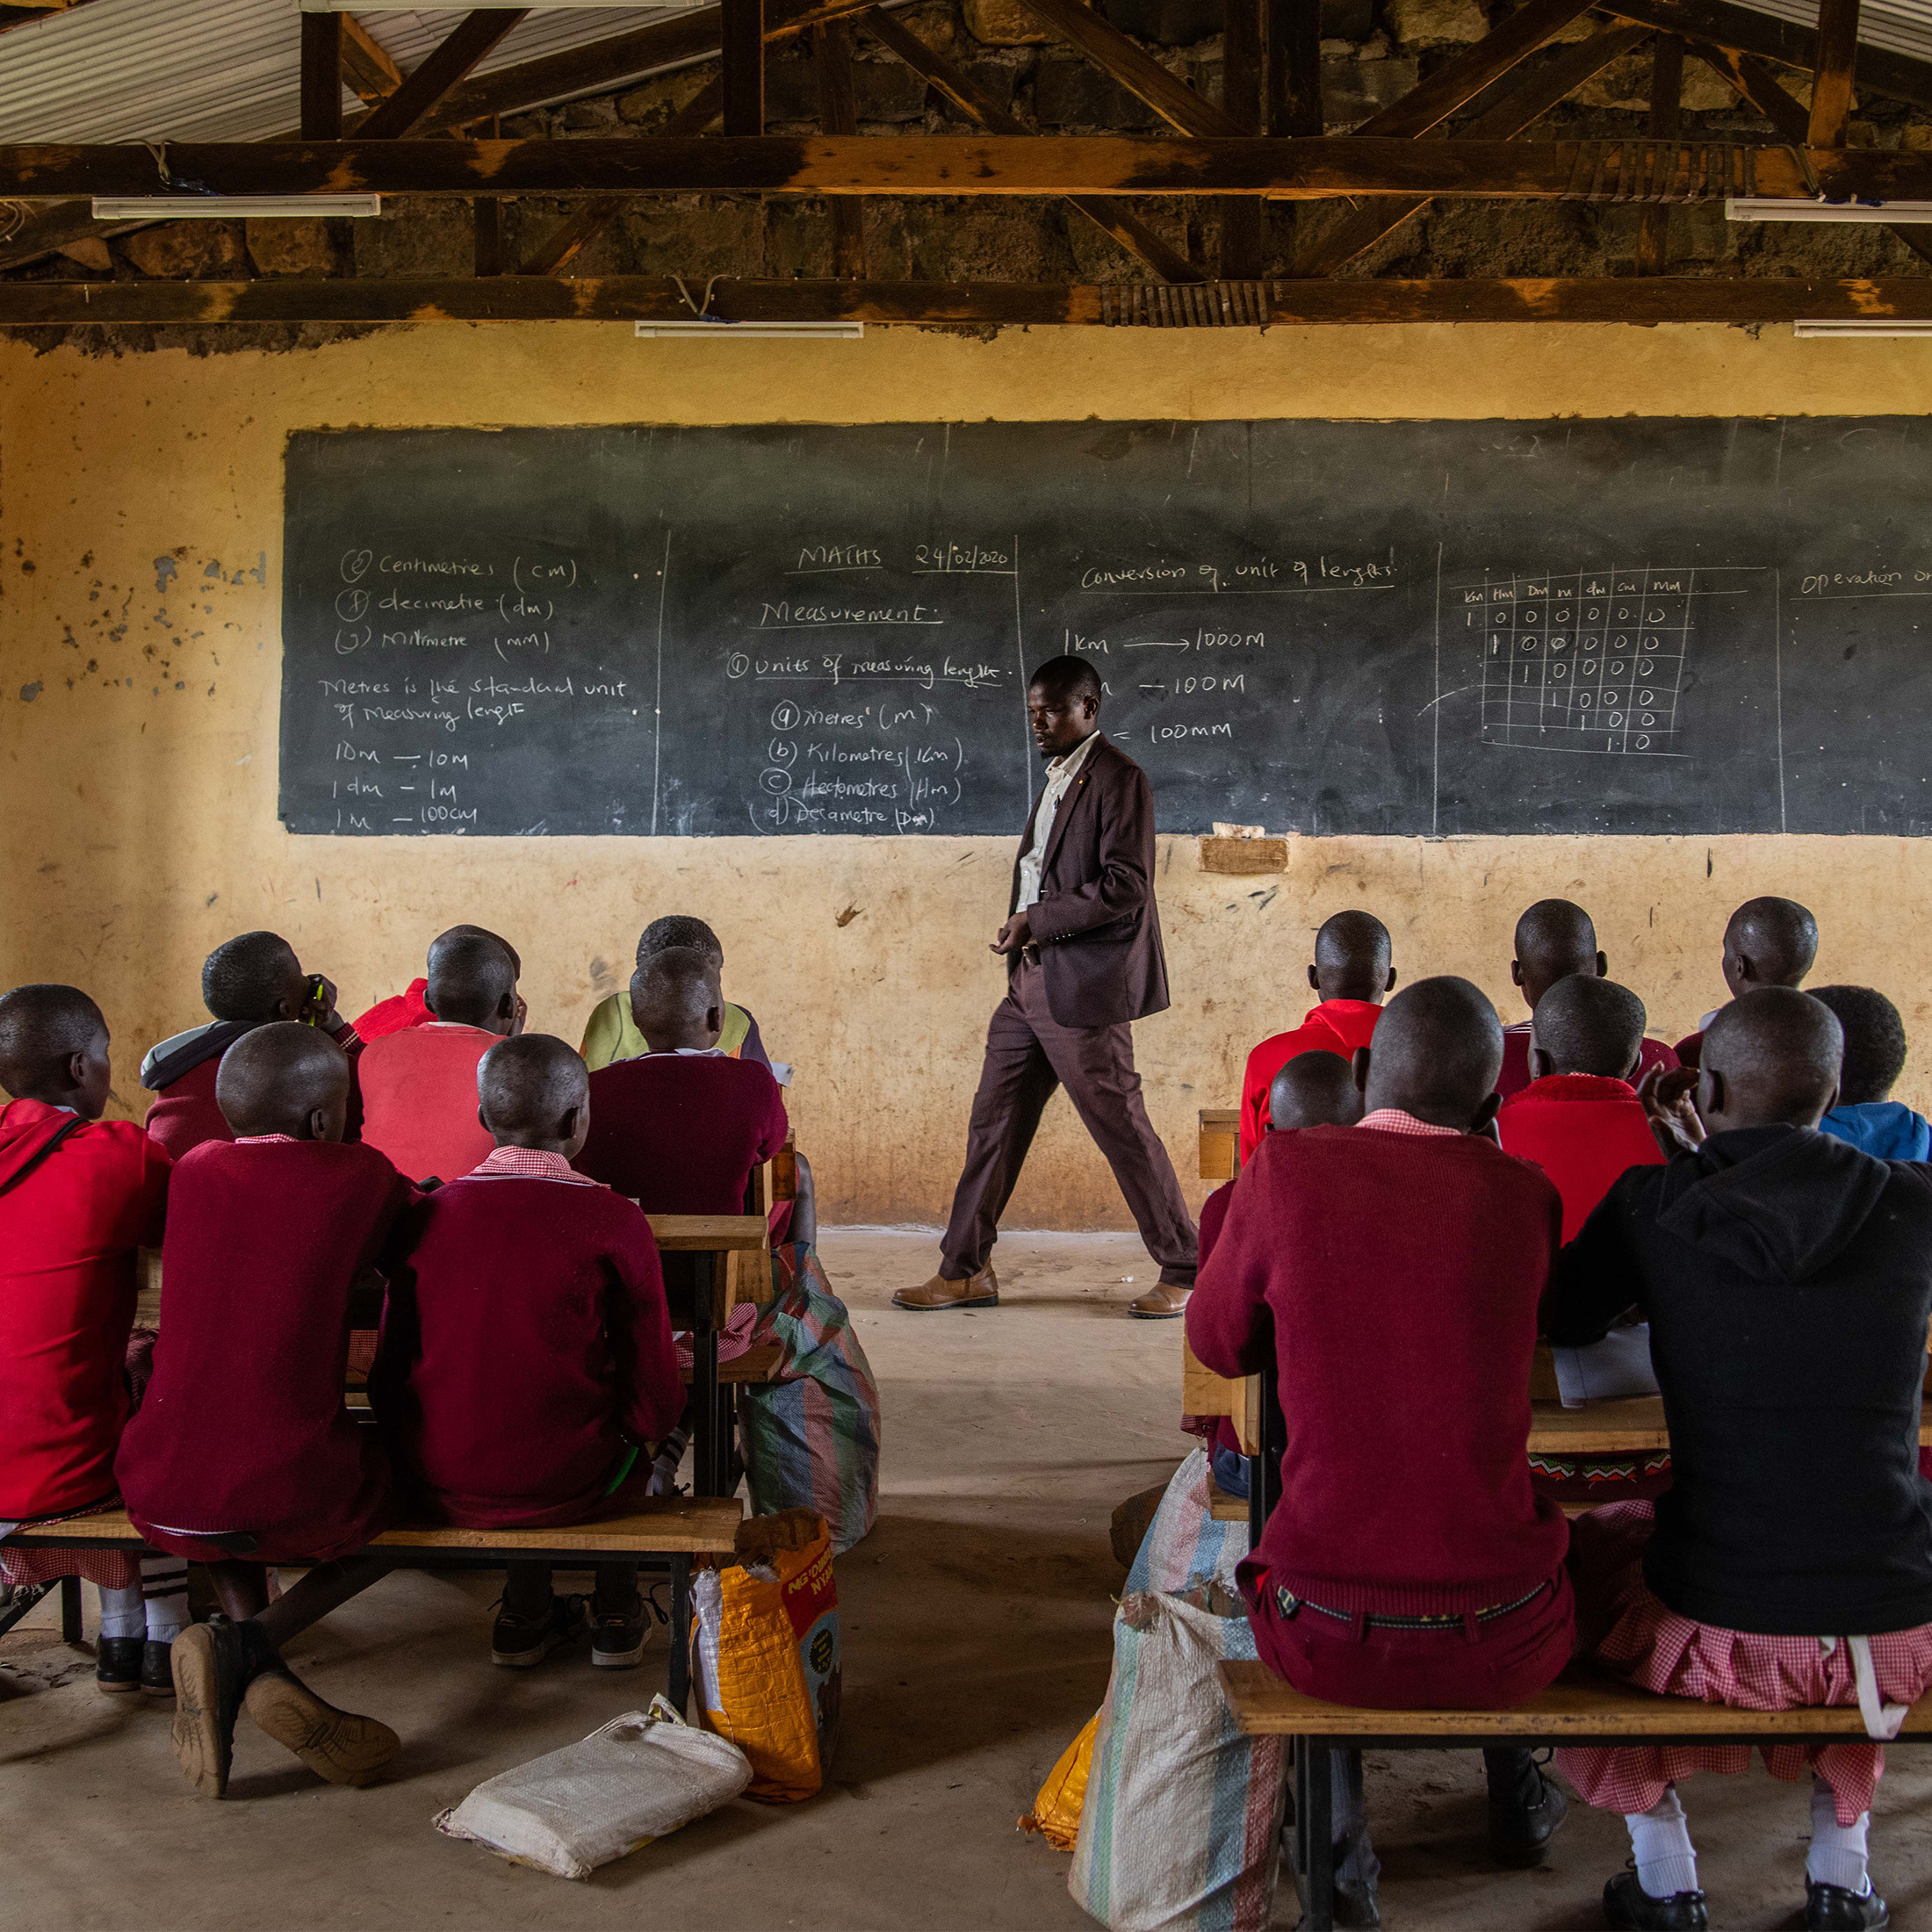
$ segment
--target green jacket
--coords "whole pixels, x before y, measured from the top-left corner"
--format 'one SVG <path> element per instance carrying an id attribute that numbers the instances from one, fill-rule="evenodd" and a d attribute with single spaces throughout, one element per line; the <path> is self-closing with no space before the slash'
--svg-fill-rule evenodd
<path id="1" fill-rule="evenodd" d="M 580 1052 L 590 1071 L 595 1071 L 610 1064 L 643 1056 L 650 1049 L 633 1017 L 628 991 L 610 994 L 595 1007 L 587 1025 Z M 727 1003 L 724 1010 L 724 1027 L 717 1046 L 729 1056 L 739 1057 L 750 1031 L 750 1017 L 739 1007 Z"/>

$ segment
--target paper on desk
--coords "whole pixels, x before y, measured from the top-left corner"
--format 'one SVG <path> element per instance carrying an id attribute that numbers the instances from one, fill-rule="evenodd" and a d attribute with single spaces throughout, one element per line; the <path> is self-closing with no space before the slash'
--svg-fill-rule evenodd
<path id="1" fill-rule="evenodd" d="M 776 1083 L 782 1088 L 788 1088 L 792 1081 L 794 1068 L 790 1063 L 772 1061 L 770 1064 L 770 1070 Z"/>
<path id="2" fill-rule="evenodd" d="M 1652 1395 L 1659 1391 L 1651 1364 L 1649 1324 L 1642 1323 L 1611 1331 L 1602 1341 L 1579 1348 L 1553 1347 L 1551 1352 L 1561 1402 L 1565 1408 L 1579 1408 L 1591 1402 Z"/>

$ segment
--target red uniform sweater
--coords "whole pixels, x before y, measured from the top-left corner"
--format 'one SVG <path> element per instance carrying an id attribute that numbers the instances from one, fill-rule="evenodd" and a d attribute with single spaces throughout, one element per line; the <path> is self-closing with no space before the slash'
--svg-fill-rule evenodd
<path id="1" fill-rule="evenodd" d="M 218 1053 L 204 1060 L 157 1092 L 145 1118 L 145 1129 L 177 1163 L 193 1149 L 207 1142 L 231 1143 L 234 1139 L 216 1100 L 216 1086 L 221 1056 Z M 350 1142 L 359 1138 L 362 1110 L 355 1074 L 363 1042 L 347 1027 L 337 1039 L 350 1058 L 351 1071 L 350 1101 L 344 1137 Z"/>
<path id="2" fill-rule="evenodd" d="M 1532 1494 L 1526 1453 L 1538 1305 L 1556 1244 L 1561 1203 L 1546 1179 L 1481 1138 L 1323 1127 L 1269 1136 L 1236 1186 L 1222 1233 L 1186 1311 L 1187 1337 L 1201 1363 L 1222 1376 L 1245 1375 L 1276 1361 L 1287 1431 L 1282 1495 L 1257 1553 L 1267 1582 L 1332 1609 L 1391 1614 L 1457 1613 L 1505 1604 L 1550 1581 L 1563 1562 L 1568 1527 L 1559 1510 Z"/>
<path id="3" fill-rule="evenodd" d="M 1349 999 L 1330 999 L 1311 1007 L 1300 1027 L 1265 1039 L 1251 1051 L 1244 1069 L 1240 1124 L 1240 1157 L 1245 1164 L 1268 1129 L 1270 1090 L 1275 1076 L 1288 1060 L 1305 1051 L 1325 1050 L 1350 1059 L 1358 1048 L 1369 1044 L 1382 1008 L 1375 1003 Z"/>
<path id="4" fill-rule="evenodd" d="M 366 1043 L 434 1020 L 434 1017 L 426 1006 L 427 978 L 422 977 L 412 981 L 404 992 L 380 1001 L 353 1021 L 355 1033 Z"/>
<path id="5" fill-rule="evenodd" d="M 1504 1049 L 1503 1064 L 1495 1089 L 1506 1101 L 1531 1084 L 1530 1051 L 1532 1042 L 1532 1024 L 1526 1020 L 1504 1028 L 1503 1040 Z M 1665 1043 L 1645 1035 L 1640 1046 L 1640 1058 L 1635 1080 L 1640 1080 L 1654 1067 L 1669 1071 L 1679 1065 L 1677 1052 Z"/>
<path id="6" fill-rule="evenodd" d="M 1504 1104 L 1496 1121 L 1503 1147 L 1507 1153 L 1537 1163 L 1556 1187 L 1562 1200 L 1562 1241 L 1570 1242 L 1613 1182 L 1632 1165 L 1662 1164 L 1662 1158 L 1634 1090 L 1622 1080 L 1574 1074 L 1546 1077 L 1528 1085 Z"/>
<path id="7" fill-rule="evenodd" d="M 357 1061 L 357 1082 L 363 1102 L 362 1140 L 385 1154 L 399 1171 L 413 1180 L 453 1179 L 468 1173 L 491 1153 L 495 1142 L 479 1120 L 478 1063 L 501 1037 L 479 1027 L 434 1021 L 392 1033 L 365 1048 Z"/>
<path id="8" fill-rule="evenodd" d="M 541 1526 L 580 1521 L 603 1496 L 625 1445 L 655 1443 L 676 1424 L 685 1404 L 655 1243 L 642 1211 L 606 1189 L 575 1179 L 559 1157 L 557 1178 L 479 1171 L 444 1186 L 417 1209 L 412 1252 L 393 1283 L 371 1394 L 395 1444 L 400 1476 L 429 1514 L 466 1527 Z"/>
<path id="9" fill-rule="evenodd" d="M 659 1053 L 615 1063 L 590 1075 L 590 1135 L 574 1164 L 580 1172 L 636 1200 L 646 1213 L 726 1215 L 742 1213 L 751 1170 L 782 1148 L 789 1124 L 781 1091 L 766 1066 L 714 1055 Z"/>
<path id="10" fill-rule="evenodd" d="M 324 1560 L 357 1549 L 383 1526 L 387 1507 L 387 1464 L 374 1431 L 360 1428 L 343 1406 L 351 1283 L 378 1258 L 413 1191 L 380 1154 L 360 1145 L 277 1139 L 201 1146 L 175 1168 L 164 1249 L 164 1317 L 145 1401 L 125 1432 L 115 1469 L 132 1518 L 154 1547 L 193 1558 L 209 1556 L 205 1539 L 181 1532 L 254 1532 L 262 1561 Z"/>
<path id="11" fill-rule="evenodd" d="M 135 1308 L 137 1248 L 160 1245 L 169 1175 L 168 1156 L 137 1127 L 128 1122 L 80 1122 L 73 1113 L 28 1099 L 0 1107 L 0 1520 L 16 1520 L 73 1512 L 112 1496 L 114 1456 L 129 1408 L 123 1366 Z"/>

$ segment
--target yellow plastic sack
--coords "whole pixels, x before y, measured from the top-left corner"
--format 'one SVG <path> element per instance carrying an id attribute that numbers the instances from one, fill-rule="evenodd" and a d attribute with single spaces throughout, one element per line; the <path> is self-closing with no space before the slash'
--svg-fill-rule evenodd
<path id="1" fill-rule="evenodd" d="M 694 1580 L 694 1682 L 704 1726 L 739 1747 L 753 1768 L 746 1795 L 769 1802 L 797 1802 L 816 1794 L 822 1785 L 834 1749 L 841 1686 L 839 1622 L 830 1535 L 825 1520 L 812 1510 L 799 1509 L 748 1520 L 739 1532 L 739 1568 L 705 1573 Z"/>
<path id="2" fill-rule="evenodd" d="M 1074 1849 L 1084 1805 L 1099 1719 L 1096 1712 L 1055 1764 L 1037 1794 L 1034 1812 L 1018 1820 L 1019 1829 L 1042 1835 L 1057 1849 L 1071 1852 Z"/>

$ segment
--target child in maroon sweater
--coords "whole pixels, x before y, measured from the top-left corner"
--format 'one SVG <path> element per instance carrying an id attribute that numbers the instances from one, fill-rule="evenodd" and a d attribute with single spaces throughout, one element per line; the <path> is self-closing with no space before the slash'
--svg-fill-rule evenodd
<path id="1" fill-rule="evenodd" d="M 335 988 L 324 976 L 306 976 L 289 942 L 270 931 L 244 934 L 218 947 L 204 963 L 201 991 L 213 1021 L 171 1037 L 149 1050 L 140 1069 L 141 1085 L 156 1095 L 145 1119 L 147 1129 L 175 1161 L 206 1140 L 227 1141 L 233 1137 L 216 1099 L 218 1068 L 228 1047 L 257 1027 L 277 1021 L 301 1021 L 326 1032 L 350 1058 L 352 1078 L 345 1136 L 358 1138 L 360 1109 L 353 1082 L 354 1062 L 362 1047 L 357 1034 L 335 1010 Z"/>
<path id="2" fill-rule="evenodd" d="M 185 1632 L 173 1645 L 177 1755 L 191 1783 L 210 1796 L 225 1792 L 234 1718 L 243 1701 L 258 1725 L 332 1783 L 361 1784 L 394 1753 L 398 1740 L 385 1726 L 327 1706 L 280 1665 L 279 1646 L 386 1571 L 386 1561 L 357 1553 L 390 1519 L 388 1468 L 379 1444 L 342 1406 L 353 1283 L 385 1251 L 413 1192 L 380 1153 L 341 1140 L 351 1084 L 346 1056 L 323 1033 L 289 1022 L 256 1027 L 227 1051 L 216 1092 L 234 1141 L 198 1146 L 174 1167 L 164 1250 L 164 1320 L 145 1402 L 123 1436 L 115 1469 L 131 1518 L 150 1546 L 205 1563 L 227 1615 Z M 263 1566 L 275 1561 L 317 1565 L 271 1606 Z"/>
<path id="3" fill-rule="evenodd" d="M 580 1522 L 626 1481 L 641 1453 L 674 1428 L 685 1406 L 656 1245 L 640 1209 L 570 1169 L 590 1121 L 583 1062 L 564 1041 L 525 1034 L 494 1047 L 480 1065 L 481 1111 L 496 1148 L 473 1171 L 443 1186 L 417 1210 L 410 1259 L 396 1276 L 371 1391 L 410 1484 L 432 1517 L 469 1527 L 540 1527 Z M 584 1629 L 583 1598 L 553 1599 L 547 1564 L 511 1563 L 491 1649 L 496 1664 L 527 1668 Z M 598 1566 L 592 1663 L 629 1669 L 641 1659 L 647 1627 L 634 1561 Z"/>
<path id="4" fill-rule="evenodd" d="M 1574 1625 L 1562 1514 L 1532 1493 L 1526 1456 L 1537 1308 L 1557 1242 L 1561 1204 L 1546 1179 L 1481 1137 L 1495 1112 L 1502 1028 L 1486 998 L 1466 980 L 1438 977 L 1396 996 L 1356 1063 L 1367 1109 L 1359 1125 L 1268 1135 L 1241 1178 L 1186 1315 L 1188 1339 L 1205 1366 L 1230 1378 L 1275 1365 L 1286 1428 L 1281 1501 L 1240 1573 L 1260 1656 L 1301 1691 L 1341 1703 L 1381 1707 L 1504 1707 L 1534 1696 L 1568 1661 Z M 1563 1814 L 1563 1800 L 1524 1750 L 1489 1753 L 1490 1849 L 1506 1864 L 1536 1863 Z"/>
<path id="5" fill-rule="evenodd" d="M 590 1132 L 574 1164 L 580 1172 L 636 1200 L 647 1214 L 734 1215 L 742 1213 L 752 1170 L 782 1148 L 789 1125 L 781 1091 L 769 1071 L 752 1061 L 731 1059 L 717 1051 L 724 1006 L 717 973 L 708 956 L 694 948 L 675 948 L 653 955 L 632 978 L 632 1016 L 651 1046 L 645 1055 L 603 1068 L 589 1076 Z"/>

